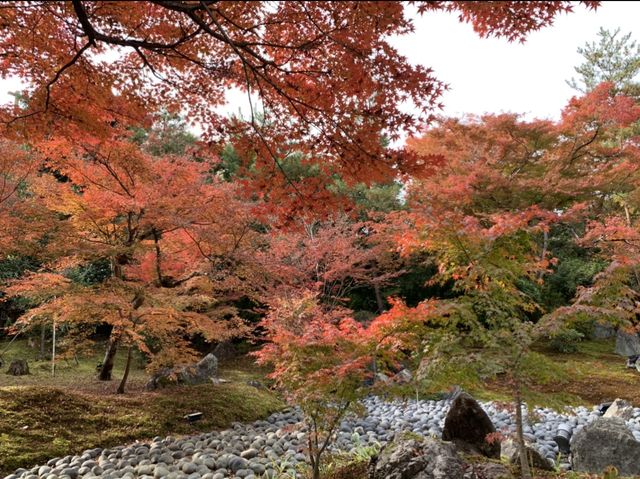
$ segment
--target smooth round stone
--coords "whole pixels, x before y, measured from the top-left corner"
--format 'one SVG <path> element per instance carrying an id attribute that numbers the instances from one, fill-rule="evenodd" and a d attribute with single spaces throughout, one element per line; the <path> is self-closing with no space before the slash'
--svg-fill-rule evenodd
<path id="1" fill-rule="evenodd" d="M 152 474 L 154 478 L 159 479 L 164 477 L 168 475 L 170 471 L 166 468 L 162 466 L 154 466 L 152 472 L 147 472 L 146 474 L 150 475 Z"/>
<path id="2" fill-rule="evenodd" d="M 37 474 L 40 476 L 44 476 L 48 474 L 51 470 L 51 467 L 49 466 L 42 466 L 38 468 Z"/>
<path id="3" fill-rule="evenodd" d="M 155 466 L 151 465 L 140 465 L 136 468 L 136 472 L 140 475 L 153 475 L 155 470 Z"/>
<path id="4" fill-rule="evenodd" d="M 242 457 L 234 456 L 229 461 L 229 468 L 235 473 L 240 470 L 245 469 L 248 465 L 248 461 Z"/>
<path id="5" fill-rule="evenodd" d="M 240 457 L 244 458 L 245 459 L 250 459 L 254 458 L 258 456 L 259 452 L 257 449 L 251 448 L 241 452 Z"/>
<path id="6" fill-rule="evenodd" d="M 78 476 L 78 473 L 79 469 L 75 467 L 68 467 L 70 468 L 66 468 L 61 471 L 61 475 L 65 475 L 70 477 L 74 479 Z"/>
<path id="7" fill-rule="evenodd" d="M 91 473 L 96 476 L 99 476 L 103 474 L 103 468 L 97 465 L 91 469 Z"/>
<path id="8" fill-rule="evenodd" d="M 262 464 L 254 462 L 249 463 L 249 468 L 257 475 L 261 475 L 265 473 L 266 469 L 266 467 Z"/>

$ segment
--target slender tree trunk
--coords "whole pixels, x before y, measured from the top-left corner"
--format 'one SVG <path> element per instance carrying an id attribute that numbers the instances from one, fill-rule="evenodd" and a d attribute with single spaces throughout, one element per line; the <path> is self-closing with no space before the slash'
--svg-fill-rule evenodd
<path id="1" fill-rule="evenodd" d="M 46 356 L 45 346 L 46 340 L 46 328 L 45 324 L 41 324 L 40 333 L 40 345 L 39 358 L 40 360 L 44 360 Z"/>
<path id="2" fill-rule="evenodd" d="M 110 381 L 112 378 L 112 374 L 119 341 L 119 336 L 115 334 L 113 326 L 110 326 L 109 339 L 107 347 L 98 377 L 99 380 L 104 381 Z M 122 265 L 127 261 L 122 256 L 115 256 L 110 259 L 110 261 L 112 276 L 120 280 L 124 280 Z"/>
<path id="3" fill-rule="evenodd" d="M 124 374 L 117 390 L 117 394 L 125 394 L 125 388 L 126 382 L 128 378 L 131 363 L 132 359 L 132 354 L 133 346 L 129 346 L 127 355 L 127 359 Z"/>
<path id="4" fill-rule="evenodd" d="M 157 280 L 157 286 L 163 286 L 163 281 L 161 263 L 161 251 L 159 241 L 159 235 L 156 229 L 154 227 L 153 232 L 156 255 L 155 261 L 155 265 Z"/>
<path id="5" fill-rule="evenodd" d="M 55 376 L 55 372 L 56 350 L 56 323 L 55 319 L 56 319 L 55 313 L 53 317 L 52 328 L 52 353 L 51 368 L 52 376 Z"/>
<path id="6" fill-rule="evenodd" d="M 117 390 L 117 394 L 123 394 L 125 391 L 125 385 L 129 375 L 132 358 L 133 344 L 130 344 L 128 350 L 127 357 L 124 374 Z M 135 294 L 131 304 L 134 311 L 139 309 L 144 302 L 144 290 L 138 290 Z M 134 330 L 137 324 L 139 318 L 134 317 L 133 311 L 129 315 L 129 320 Z M 113 360 L 112 365 L 113 367 Z"/>
<path id="7" fill-rule="evenodd" d="M 523 430 L 522 403 L 519 378 L 515 376 L 514 381 L 515 404 L 516 410 L 516 431 L 519 450 L 521 473 L 521 479 L 531 479 L 532 477 L 530 468 L 524 439 Z"/>
<path id="8" fill-rule="evenodd" d="M 112 331 L 110 337 L 101 368 L 99 375 L 99 380 L 108 381 L 112 379 L 112 373 L 116 356 L 118 344 L 118 339 Z"/>
<path id="9" fill-rule="evenodd" d="M 319 450 L 318 443 L 319 442 L 318 437 L 317 423 L 316 423 L 315 419 L 312 419 L 309 425 L 308 441 L 309 457 L 311 465 L 312 475 L 312 479 L 320 479 L 319 456 L 318 458 L 317 451 Z"/>
<path id="10" fill-rule="evenodd" d="M 541 262 L 545 260 L 547 254 L 548 246 L 548 233 L 545 229 L 543 232 L 543 245 L 540 260 Z M 538 273 L 538 279 L 542 278 L 544 274 L 542 270 L 541 269 Z"/>
<path id="11" fill-rule="evenodd" d="M 385 308 L 384 302 L 381 293 L 379 284 L 375 283 L 374 286 L 375 295 L 378 309 L 378 313 L 383 313 Z"/>
<path id="12" fill-rule="evenodd" d="M 379 283 L 374 283 L 374 290 L 379 314 L 383 313 L 385 309 L 385 306 L 380 289 Z M 376 384 L 378 370 L 377 369 L 377 347 L 374 352 L 372 368 L 373 370 L 373 384 Z"/>

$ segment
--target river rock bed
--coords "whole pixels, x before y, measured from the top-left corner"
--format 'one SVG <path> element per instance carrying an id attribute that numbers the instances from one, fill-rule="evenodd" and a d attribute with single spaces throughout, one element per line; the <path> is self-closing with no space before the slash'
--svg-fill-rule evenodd
<path id="1" fill-rule="evenodd" d="M 86 451 L 80 455 L 52 459 L 45 464 L 28 469 L 19 469 L 4 479 L 76 479 L 80 478 L 127 479 L 139 478 L 148 479 L 222 479 L 234 477 L 249 479 L 285 477 L 294 477 L 296 466 L 305 462 L 306 430 L 301 413 L 293 408 L 252 423 L 234 423 L 231 428 L 184 438 L 156 437 L 149 443 L 141 443 L 104 449 L 98 448 Z M 388 401 L 372 396 L 364 401 L 367 412 L 363 417 L 348 418 L 341 423 L 333 449 L 353 453 L 358 447 L 390 441 L 398 431 L 409 431 L 420 434 L 440 437 L 450 401 Z M 576 431 L 598 417 L 597 409 L 579 407 L 562 414 L 547 408 L 537 408 L 530 424 L 525 426 L 525 436 L 546 458 L 555 461 L 558 457 L 558 449 L 553 439 L 559 425 L 568 424 Z M 482 403 L 483 407 L 499 431 L 511 432 L 516 428 L 510 413 L 491 403 Z M 640 408 L 634 408 L 632 418 L 626 423 L 636 439 L 640 441 Z M 568 462 L 563 457 L 561 467 L 568 468 Z"/>

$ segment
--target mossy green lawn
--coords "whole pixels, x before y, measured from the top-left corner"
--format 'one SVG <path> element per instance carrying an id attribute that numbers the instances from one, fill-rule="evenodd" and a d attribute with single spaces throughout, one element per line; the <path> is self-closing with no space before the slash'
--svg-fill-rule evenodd
<path id="1" fill-rule="evenodd" d="M 640 374 L 634 369 L 625 368 L 626 359 L 614 353 L 615 340 L 610 339 L 579 342 L 577 352 L 568 354 L 552 352 L 546 343 L 542 342 L 536 345 L 528 360 L 535 364 L 528 379 L 527 400 L 531 404 L 559 409 L 563 407 L 580 405 L 591 406 L 618 398 L 625 399 L 636 405 L 640 405 Z M 477 362 L 470 358 L 468 362 L 463 364 L 444 364 L 437 377 L 423 383 L 417 393 L 426 398 L 438 392 L 446 390 L 454 385 L 459 385 L 479 399 L 486 400 L 511 401 L 512 397 L 506 374 L 502 374 L 498 371 L 487 371 L 484 379 L 479 375 Z M 408 390 L 403 392 L 408 396 L 412 392 Z M 417 394 L 414 389 L 413 398 Z"/>
<path id="2" fill-rule="evenodd" d="M 4 355 L 5 365 L 0 376 L 0 477 L 20 467 L 28 467 L 45 462 L 54 457 L 77 453 L 89 448 L 114 446 L 152 438 L 158 436 L 191 434 L 228 427 L 233 421 L 254 421 L 284 407 L 282 401 L 268 389 L 252 387 L 247 382 L 252 379 L 264 382 L 264 371 L 257 369 L 247 360 L 222 363 L 220 375 L 230 382 L 219 384 L 205 384 L 187 387 L 170 387 L 154 392 L 145 392 L 142 387 L 146 376 L 138 361 L 128 395 L 116 395 L 117 378 L 110 382 L 100 382 L 95 379 L 95 366 L 99 360 L 98 356 L 81 359 L 77 365 L 73 360 L 60 363 L 55 377 L 51 376 L 50 369 L 39 367 L 48 363 L 35 361 L 30 349 L 23 342 L 18 342 Z M 28 357 L 32 375 L 21 377 L 15 377 L 4 374 L 8 363 L 14 357 Z M 203 412 L 202 420 L 190 423 L 184 419 L 185 414 Z M 118 363 L 115 371 L 122 371 L 122 364 Z"/>

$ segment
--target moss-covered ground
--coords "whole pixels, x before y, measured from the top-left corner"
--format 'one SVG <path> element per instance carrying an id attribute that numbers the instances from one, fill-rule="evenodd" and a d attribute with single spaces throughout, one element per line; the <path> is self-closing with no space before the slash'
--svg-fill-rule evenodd
<path id="1" fill-rule="evenodd" d="M 266 416 L 284 406 L 280 399 L 267 388 L 256 388 L 247 383 L 251 380 L 264 381 L 265 372 L 258 369 L 248 360 L 229 361 L 221 363 L 220 376 L 230 382 L 219 384 L 207 384 L 185 387 L 170 387 L 154 392 L 144 391 L 146 376 L 140 360 L 136 361 L 127 394 L 117 395 L 115 391 L 123 366 L 123 359 L 117 360 L 114 380 L 107 382 L 98 381 L 95 377 L 99 356 L 59 362 L 55 376 L 51 376 L 50 363 L 36 360 L 36 353 L 23 342 L 17 340 L 3 356 L 5 363 L 0 374 L 0 477 L 20 467 L 28 467 L 58 456 L 77 453 L 93 447 L 106 447 L 168 435 L 182 435 L 225 428 L 235 421 L 252 421 Z M 16 377 L 5 374 L 8 363 L 15 357 L 28 358 L 31 375 Z M 193 412 L 203 412 L 202 420 L 193 423 L 187 422 L 183 416 Z"/>

